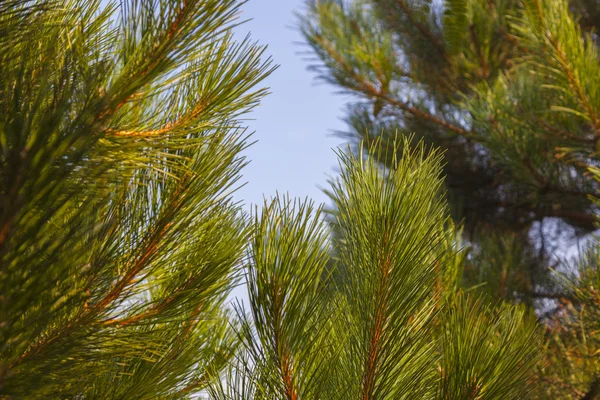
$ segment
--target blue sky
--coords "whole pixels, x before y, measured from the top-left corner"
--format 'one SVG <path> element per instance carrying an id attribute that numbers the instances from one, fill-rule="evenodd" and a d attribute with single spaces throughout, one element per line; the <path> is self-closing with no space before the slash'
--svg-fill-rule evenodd
<path id="1" fill-rule="evenodd" d="M 243 180 L 248 183 L 233 196 L 246 204 L 244 209 L 249 210 L 252 204 L 262 205 L 263 198 L 286 193 L 293 197 L 309 197 L 317 203 L 328 202 L 321 189 L 327 186 L 327 179 L 336 173 L 337 161 L 333 149 L 344 144 L 344 140 L 333 135 L 333 130 L 344 130 L 344 123 L 340 120 L 347 98 L 335 93 L 336 87 L 316 82 L 314 73 L 307 70 L 309 64 L 306 57 L 307 46 L 301 44 L 302 37 L 297 28 L 297 21 L 294 12 L 303 10 L 305 0 L 249 0 L 243 7 L 242 19 L 252 19 L 236 29 L 241 39 L 250 32 L 252 39 L 268 46 L 267 52 L 280 67 L 263 83 L 272 91 L 252 113 L 248 124 L 251 131 L 255 131 L 253 138 L 257 142 L 244 153 L 251 162 L 243 171 Z M 240 299 L 247 305 L 248 301 L 245 287 L 237 287 L 231 297 Z"/>
<path id="2" fill-rule="evenodd" d="M 236 29 L 241 38 L 250 32 L 252 39 L 268 47 L 267 52 L 280 67 L 266 80 L 265 84 L 272 92 L 250 116 L 249 126 L 251 131 L 255 131 L 253 138 L 258 141 L 245 154 L 252 162 L 243 170 L 244 180 L 248 182 L 234 197 L 243 200 L 248 208 L 252 204 L 262 204 L 263 196 L 272 197 L 276 192 L 289 194 L 294 197 L 309 197 L 319 203 L 328 201 L 320 188 L 326 187 L 328 175 L 334 174 L 334 168 L 338 165 L 332 149 L 344 143 L 343 139 L 333 136 L 331 131 L 344 129 L 342 120 L 345 97 L 334 93 L 336 89 L 332 86 L 316 82 L 314 73 L 307 70 L 309 63 L 305 60 L 308 47 L 302 44 L 302 37 L 296 27 L 297 21 L 294 12 L 303 10 L 305 0 L 249 0 L 243 7 L 242 19 L 252 19 Z"/>

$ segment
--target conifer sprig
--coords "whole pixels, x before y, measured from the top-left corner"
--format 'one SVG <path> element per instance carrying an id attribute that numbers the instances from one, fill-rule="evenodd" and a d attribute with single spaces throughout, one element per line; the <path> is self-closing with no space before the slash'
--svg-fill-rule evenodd
<path id="1" fill-rule="evenodd" d="M 104 4 L 99 1 L 68 0 L 39 2 L 11 1 L 0 13 L 0 109 L 0 179 L 2 202 L 0 209 L 0 344 L 0 395 L 12 398 L 182 398 L 203 390 L 212 374 L 220 372 L 235 352 L 237 338 L 232 329 L 233 319 L 223 304 L 236 281 L 247 233 L 246 222 L 230 194 L 239 186 L 240 170 L 246 163 L 240 153 L 247 145 L 247 136 L 239 117 L 256 105 L 266 90 L 254 88 L 273 69 L 263 56 L 264 49 L 246 40 L 236 45 L 230 32 L 236 24 L 241 3 L 233 0 L 137 1 Z"/>

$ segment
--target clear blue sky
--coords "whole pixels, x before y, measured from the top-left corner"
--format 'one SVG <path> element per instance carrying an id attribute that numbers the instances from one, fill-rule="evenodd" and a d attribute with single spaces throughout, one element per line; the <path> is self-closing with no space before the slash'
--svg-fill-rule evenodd
<path id="1" fill-rule="evenodd" d="M 308 46 L 300 44 L 302 38 L 297 28 L 297 22 L 294 12 L 303 10 L 305 0 L 249 0 L 243 7 L 242 19 L 252 19 L 236 29 L 241 39 L 250 32 L 251 39 L 268 46 L 267 52 L 280 67 L 263 83 L 272 91 L 250 115 L 249 128 L 255 132 L 253 138 L 257 142 L 244 153 L 252 162 L 243 170 L 243 180 L 248 183 L 235 194 L 235 198 L 244 202 L 247 211 L 252 204 L 262 205 L 263 198 L 286 193 L 294 197 L 310 197 L 317 203 L 323 203 L 328 201 L 321 189 L 327 186 L 328 177 L 335 174 L 337 163 L 333 148 L 344 144 L 344 140 L 332 135 L 334 130 L 342 130 L 345 124 L 340 120 L 346 97 L 333 93 L 336 89 L 332 86 L 316 82 L 314 73 L 307 71 L 308 63 L 305 59 Z M 246 289 L 242 286 L 233 291 L 231 298 L 237 298 L 248 305 Z"/>
<path id="2" fill-rule="evenodd" d="M 305 0 L 250 0 L 243 7 L 242 19 L 252 19 L 237 29 L 241 38 L 250 32 L 252 40 L 268 46 L 267 52 L 280 67 L 264 82 L 272 92 L 250 116 L 249 126 L 251 131 L 255 131 L 253 138 L 258 141 L 245 154 L 252 162 L 243 170 L 244 180 L 249 183 L 236 194 L 236 198 L 244 201 L 247 208 L 252 204 L 262 204 L 263 196 L 270 197 L 277 191 L 296 197 L 310 197 L 319 203 L 328 201 L 320 188 L 326 186 L 328 175 L 333 174 L 338 162 L 332 149 L 344 143 L 343 139 L 331 135 L 332 131 L 344 129 L 344 124 L 340 119 L 346 97 L 334 93 L 336 87 L 315 82 L 315 74 L 306 70 L 309 64 L 302 53 L 308 50 L 308 46 L 297 43 L 302 42 L 294 12 L 303 10 Z"/>

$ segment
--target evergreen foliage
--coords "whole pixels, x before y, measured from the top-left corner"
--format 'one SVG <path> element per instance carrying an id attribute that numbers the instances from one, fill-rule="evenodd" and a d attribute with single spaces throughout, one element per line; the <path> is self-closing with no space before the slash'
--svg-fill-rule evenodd
<path id="1" fill-rule="evenodd" d="M 442 187 L 440 153 L 429 151 L 422 145 L 392 156 L 393 167 L 386 171 L 378 167 L 376 155 L 361 150 L 358 155 L 340 152 L 341 175 L 332 190 L 336 205 L 335 218 L 338 234 L 328 243 L 324 215 L 309 203 L 285 199 L 268 202 L 257 215 L 247 265 L 250 309 L 241 328 L 243 353 L 225 376 L 225 383 L 218 378 L 210 390 L 220 399 L 246 399 L 249 393 L 256 399 L 526 399 L 535 387 L 535 366 L 539 358 L 540 328 L 524 307 L 507 304 L 494 306 L 462 290 L 457 284 L 465 255 L 453 248 L 455 232 L 450 222 L 446 203 L 440 193 Z M 329 246 L 335 246 L 338 255 L 329 260 Z"/>
<path id="2" fill-rule="evenodd" d="M 585 234 L 593 255 L 598 243 L 588 235 L 596 229 L 598 180 L 600 62 L 598 33 L 600 9 L 597 1 L 541 0 L 448 0 L 441 2 L 426 0 L 310 0 L 299 25 L 316 58 L 312 67 L 320 78 L 355 96 L 356 102 L 349 107 L 347 118 L 349 131 L 344 133 L 353 143 L 367 143 L 384 149 L 391 143 L 386 139 L 399 133 L 414 133 L 413 139 L 444 149 L 444 172 L 452 218 L 464 225 L 463 238 L 470 248 L 464 267 L 463 285 L 484 293 L 488 298 L 523 303 L 535 311 L 547 330 L 547 359 L 538 365 L 539 398 L 596 398 L 600 390 L 600 373 L 596 343 L 599 337 L 593 317 L 600 308 L 591 279 L 595 270 L 595 257 L 583 257 L 574 265 L 565 258 L 574 252 L 566 247 Z M 384 156 L 378 160 L 388 168 L 393 161 Z"/>
<path id="3" fill-rule="evenodd" d="M 474 261 L 462 244 L 462 228 L 454 224 L 444 193 L 444 154 L 414 137 L 386 141 L 368 140 L 356 151 L 339 152 L 341 176 L 331 184 L 335 209 L 328 214 L 310 202 L 278 197 L 247 217 L 231 195 L 238 185 L 248 139 L 242 118 L 266 92 L 256 87 L 272 70 L 263 48 L 246 40 L 236 44 L 231 37 L 241 3 L 234 0 L 131 0 L 118 5 L 97 0 L 6 0 L 0 8 L 0 399 L 178 399 L 206 397 L 213 399 L 519 399 L 557 388 L 542 386 L 540 376 L 579 388 L 588 385 L 593 396 L 592 368 L 575 382 L 564 379 L 583 367 L 552 351 L 560 367 L 539 373 L 542 345 L 560 348 L 577 342 L 580 353 L 566 352 L 567 356 L 588 356 L 597 342 L 592 332 L 597 301 L 597 254 L 591 249 L 582 274 L 560 283 L 573 299 L 564 310 L 553 341 L 542 341 L 540 326 L 527 306 L 492 300 L 462 279 Z M 372 78 L 387 79 L 386 91 L 396 90 L 390 68 L 398 61 L 387 52 L 395 48 L 394 38 L 360 7 L 355 7 L 357 26 L 377 28 L 367 52 L 355 54 L 357 62 L 374 55 L 383 62 Z M 452 54 L 459 54 L 469 3 L 462 2 L 444 16 Z M 247 280 L 249 307 L 227 308 L 226 297 L 243 276 Z M 589 50 L 584 46 L 580 65 L 589 65 Z M 378 97 L 380 113 L 389 108 L 385 97 Z M 575 97 L 572 107 L 592 102 L 585 102 Z"/>
<path id="4" fill-rule="evenodd" d="M 61 398 L 132 399 L 181 398 L 205 386 L 210 371 L 219 371 L 231 358 L 237 341 L 230 314 L 223 304 L 235 282 L 247 234 L 245 219 L 229 194 L 237 185 L 247 138 L 238 116 L 253 107 L 266 91 L 254 88 L 270 70 L 269 62 L 261 61 L 263 48 L 249 42 L 233 43 L 230 29 L 235 25 L 240 3 L 232 0 L 130 1 L 119 6 L 92 0 L 36 1 L 10 0 L 0 4 L 0 194 L 0 397 L 12 399 Z"/>

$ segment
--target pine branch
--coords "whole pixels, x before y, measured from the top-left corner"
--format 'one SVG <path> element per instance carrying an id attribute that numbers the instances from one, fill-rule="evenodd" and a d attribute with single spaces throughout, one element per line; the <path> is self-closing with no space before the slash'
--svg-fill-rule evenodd
<path id="1" fill-rule="evenodd" d="M 363 89 L 365 93 L 372 97 L 380 99 L 419 118 L 422 118 L 438 125 L 448 130 L 466 138 L 474 138 L 475 136 L 470 132 L 460 127 L 446 121 L 436 116 L 409 105 L 408 104 L 391 97 L 378 91 L 371 85 L 367 83 L 363 83 Z"/>
<path id="2" fill-rule="evenodd" d="M 430 29 L 425 26 L 416 20 L 410 8 L 407 4 L 405 0 L 395 0 L 396 2 L 401 8 L 403 10 L 409 21 L 422 35 L 424 37 L 430 41 L 433 46 L 437 49 L 444 60 L 448 61 L 448 58 L 446 52 L 442 43 L 438 38 L 434 36 Z"/>
<path id="3" fill-rule="evenodd" d="M 166 50 L 169 46 L 169 42 L 173 41 L 178 33 L 186 15 L 190 12 L 193 2 L 189 0 L 182 0 L 183 5 L 179 7 L 175 17 L 171 22 L 162 41 L 154 45 L 151 52 L 147 55 L 146 60 L 150 60 L 146 67 L 140 71 L 138 77 L 122 77 L 132 82 L 140 81 L 136 89 L 130 90 L 130 93 L 118 100 L 114 106 L 110 104 L 115 102 L 112 99 L 105 109 L 101 109 L 98 113 L 97 119 L 101 121 L 104 120 L 118 112 L 121 108 L 131 100 L 139 95 L 139 89 L 146 84 L 151 71 L 155 69 L 166 53 Z"/>
<path id="4" fill-rule="evenodd" d="M 54 343 L 66 337 L 74 331 L 91 322 L 119 297 L 123 290 L 132 283 L 134 279 L 143 268 L 146 267 L 148 261 L 157 251 L 159 247 L 159 243 L 169 227 L 169 222 L 160 230 L 150 235 L 150 240 L 143 248 L 141 256 L 127 269 L 127 274 L 119 281 L 114 286 L 100 301 L 85 310 L 71 321 L 69 321 L 65 327 L 57 330 L 46 338 L 30 347 L 13 362 L 9 365 L 8 370 L 13 369 L 25 361 L 29 357 L 40 354 L 48 347 Z M 177 206 L 172 208 L 166 208 L 171 212 L 177 209 Z M 176 206 L 175 200 L 172 206 Z M 178 196 L 174 197 L 179 200 Z"/>
<path id="5" fill-rule="evenodd" d="M 374 397 L 375 381 L 379 367 L 379 361 L 382 344 L 383 332 L 387 324 L 387 318 L 386 316 L 389 312 L 389 306 L 387 303 L 389 278 L 391 265 L 390 254 L 385 254 L 383 259 L 379 266 L 380 280 L 378 291 L 375 298 L 376 308 L 374 322 L 374 327 L 370 333 L 369 346 L 367 353 L 367 361 L 364 369 L 362 383 L 362 400 L 372 400 Z M 388 232 L 386 232 L 383 239 L 382 249 L 388 249 Z"/>
<path id="6" fill-rule="evenodd" d="M 347 74 L 354 82 L 356 90 L 363 93 L 368 97 L 382 100 L 415 116 L 432 122 L 442 127 L 467 138 L 471 137 L 471 133 L 462 128 L 452 124 L 436 116 L 409 105 L 392 97 L 388 94 L 380 90 L 370 82 L 365 81 L 363 77 L 355 73 L 353 69 L 346 63 L 344 59 L 334 48 L 328 41 L 323 39 L 320 43 L 322 47 L 337 64 L 338 66 L 342 67 Z"/>
<path id="7" fill-rule="evenodd" d="M 572 88 L 576 95 L 576 97 L 582 105 L 591 120 L 595 135 L 596 140 L 600 140 L 600 119 L 591 104 L 580 82 L 576 77 L 574 72 L 568 61 L 566 56 L 560 45 L 557 41 L 557 39 L 550 34 L 549 39 L 557 54 L 564 69 L 564 71 Z"/>
<path id="8" fill-rule="evenodd" d="M 553 133 L 556 137 L 589 145 L 592 145 L 596 142 L 592 139 L 586 138 L 568 131 L 563 130 L 552 125 L 545 120 L 538 117 L 534 117 L 534 120 L 548 131 Z"/>
<path id="9" fill-rule="evenodd" d="M 261 60 L 262 49 L 245 41 L 237 45 L 231 40 L 233 21 L 240 5 L 234 0 L 134 1 L 121 4 L 122 20 L 114 21 L 115 6 L 92 2 L 57 2 L 35 12 L 0 16 L 0 30 L 18 24 L 18 35 L 1 41 L 0 105 L 3 110 L 0 126 L 1 181 L 5 195 L 0 232 L 2 262 L 1 285 L 8 288 L 1 297 L 0 336 L 8 344 L 0 353 L 1 395 L 22 398 L 36 397 L 166 398 L 186 385 L 200 390 L 191 377 L 222 370 L 236 345 L 224 308 L 225 297 L 236 279 L 235 272 L 243 251 L 246 226 L 230 197 L 245 163 L 238 153 L 247 145 L 240 116 L 255 105 L 266 91 L 251 89 L 271 71 Z"/>

